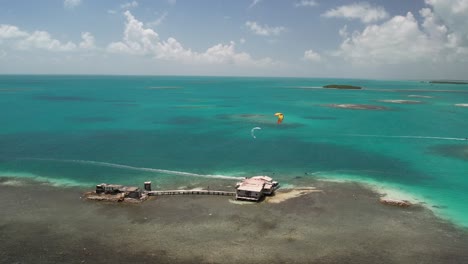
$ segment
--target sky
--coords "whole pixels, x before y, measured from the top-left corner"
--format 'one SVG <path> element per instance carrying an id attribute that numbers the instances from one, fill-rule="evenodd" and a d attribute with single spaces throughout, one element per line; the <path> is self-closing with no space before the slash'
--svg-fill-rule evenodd
<path id="1" fill-rule="evenodd" d="M 0 74 L 105 74 L 128 75 L 177 75 L 311 77 L 383 79 L 449 79 L 468 80 L 468 0 L 380 0 L 358 1 L 332 0 L 204 0 L 43 0 L 0 0 Z"/>

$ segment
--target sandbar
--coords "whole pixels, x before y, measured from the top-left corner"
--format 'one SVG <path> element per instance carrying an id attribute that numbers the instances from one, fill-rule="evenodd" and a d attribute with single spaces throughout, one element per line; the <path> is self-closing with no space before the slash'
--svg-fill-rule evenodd
<path id="1" fill-rule="evenodd" d="M 294 198 L 300 197 L 307 194 L 317 192 L 315 193 L 320 193 L 324 191 L 320 190 L 319 190 L 313 187 L 303 187 L 301 188 L 285 189 L 277 191 L 274 196 L 270 196 L 265 199 L 267 203 L 280 203 L 288 200 Z"/>
<path id="2" fill-rule="evenodd" d="M 432 96 L 418 95 L 408 95 L 408 97 L 419 98 L 434 98 Z"/>
<path id="3" fill-rule="evenodd" d="M 373 105 L 361 104 L 329 104 L 325 106 L 336 108 L 351 109 L 356 110 L 386 110 L 389 108 L 382 106 Z"/>
<path id="4" fill-rule="evenodd" d="M 423 102 L 415 100 L 394 100 L 387 99 L 383 100 L 379 100 L 377 101 L 387 103 L 404 104 L 419 104 L 423 103 Z"/>

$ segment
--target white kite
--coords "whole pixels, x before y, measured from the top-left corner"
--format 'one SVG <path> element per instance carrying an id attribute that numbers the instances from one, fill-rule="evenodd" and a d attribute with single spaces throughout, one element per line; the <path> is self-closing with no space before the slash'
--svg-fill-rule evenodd
<path id="1" fill-rule="evenodd" d="M 251 129 L 251 134 L 253 138 L 256 138 L 255 133 L 254 135 L 255 130 L 261 130 L 261 128 L 259 127 L 255 127 Z"/>

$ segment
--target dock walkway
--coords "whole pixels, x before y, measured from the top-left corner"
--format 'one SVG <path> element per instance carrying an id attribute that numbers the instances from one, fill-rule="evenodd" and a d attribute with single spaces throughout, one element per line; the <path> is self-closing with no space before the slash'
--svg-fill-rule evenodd
<path id="1" fill-rule="evenodd" d="M 221 191 L 203 190 L 165 190 L 163 191 L 149 191 L 146 193 L 150 196 L 171 195 L 209 195 L 228 196 L 235 196 L 236 192 Z"/>

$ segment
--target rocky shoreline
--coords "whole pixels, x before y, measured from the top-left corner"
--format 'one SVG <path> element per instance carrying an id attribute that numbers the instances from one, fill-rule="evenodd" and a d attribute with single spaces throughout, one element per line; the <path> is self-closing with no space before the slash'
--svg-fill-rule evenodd
<path id="1" fill-rule="evenodd" d="M 293 180 L 294 186 L 311 186 L 315 187 L 283 193 L 288 197 L 271 197 L 282 202 L 237 204 L 230 202 L 232 198 L 209 196 L 164 196 L 153 198 L 146 202 L 133 204 L 92 202 L 79 197 L 84 190 L 80 188 L 61 188 L 11 178 L 0 180 L 0 206 L 3 215 L 0 219 L 0 259 L 6 263 L 120 263 L 130 261 L 134 263 L 237 263 L 241 262 L 270 263 L 441 263 L 449 261 L 453 263 L 465 263 L 468 259 L 468 232 L 434 216 L 431 211 L 421 206 L 398 207 L 382 205 L 379 201 L 380 195 L 356 183 L 337 183 L 300 179 Z M 241 252 L 257 252 L 246 255 Z M 21 199 L 16 198 L 21 192 Z"/>

